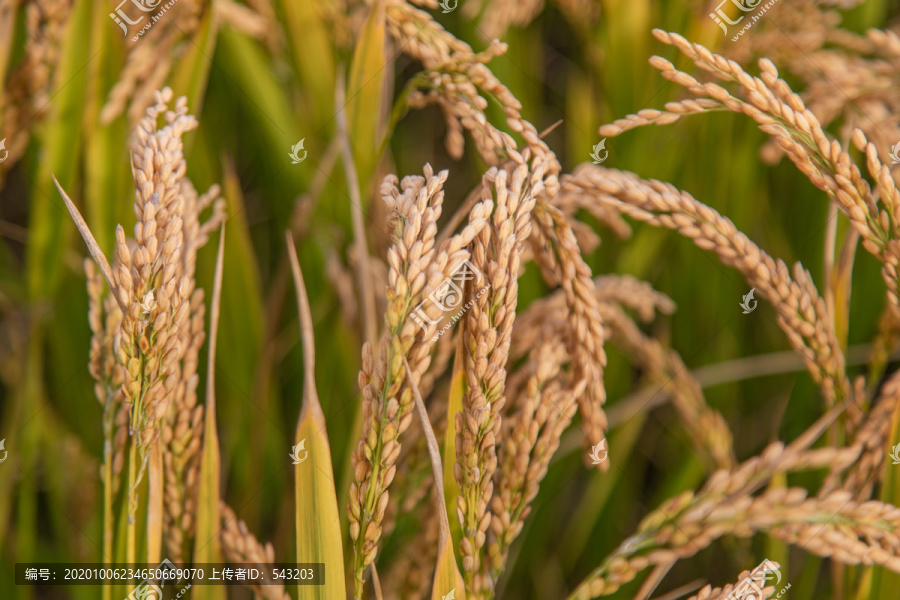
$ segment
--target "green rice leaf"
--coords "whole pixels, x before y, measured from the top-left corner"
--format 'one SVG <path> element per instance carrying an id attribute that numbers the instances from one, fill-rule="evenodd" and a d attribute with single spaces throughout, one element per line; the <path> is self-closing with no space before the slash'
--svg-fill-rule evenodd
<path id="1" fill-rule="evenodd" d="M 372 176 L 379 152 L 380 145 L 379 134 L 379 123 L 384 111 L 384 95 L 383 90 L 387 68 L 385 8 L 383 0 L 378 0 L 372 8 L 356 46 L 351 67 L 347 92 L 347 113 L 350 126 L 350 134 L 354 147 L 354 157 L 364 200 L 366 195 L 365 191 Z"/>
<path id="2" fill-rule="evenodd" d="M 224 223 L 220 235 L 210 316 L 208 359 L 208 369 L 203 446 L 200 468 L 197 501 L 194 559 L 194 564 L 223 562 L 219 538 L 220 526 L 220 463 L 219 442 L 216 429 L 215 380 L 215 356 L 221 292 L 225 233 Z M 222 586 L 210 585 L 199 585 L 192 588 L 192 600 L 222 600 L 226 598 L 225 590 Z"/>
<path id="3" fill-rule="evenodd" d="M 82 120 L 89 63 L 93 58 L 89 53 L 90 45 L 85 43 L 85 36 L 90 36 L 92 1 L 88 0 L 77 0 L 73 7 L 54 77 L 53 99 L 48 117 L 41 130 L 42 154 L 43 158 L 31 196 L 29 231 L 29 242 L 27 246 L 28 286 L 32 298 L 45 298 L 52 295 L 58 287 L 63 262 L 62 255 L 71 235 L 71 228 L 66 225 L 68 219 L 63 206 L 54 195 L 50 169 L 54 172 L 64 187 L 72 188 L 77 176 Z"/>
<path id="4" fill-rule="evenodd" d="M 307 293 L 291 234 L 287 232 L 287 243 L 296 290 L 304 353 L 304 390 L 301 411 L 296 430 L 293 454 L 295 464 L 296 540 L 298 562 L 320 562 L 325 564 L 325 583 L 317 586 L 298 585 L 298 599 L 323 600 L 346 597 L 340 522 L 336 498 L 333 466 L 325 421 L 315 386 L 315 343 Z"/>
<path id="5" fill-rule="evenodd" d="M 434 496 L 438 506 L 439 528 L 439 546 L 432 592 L 432 600 L 461 600 L 465 598 L 465 585 L 457 565 L 450 529 L 444 493 L 444 482 L 439 448 L 422 398 L 415 382 L 409 375 L 410 370 L 406 357 L 402 355 L 407 377 L 425 435 L 429 454 L 434 474 L 436 492 Z"/>
<path id="6" fill-rule="evenodd" d="M 334 49 L 330 41 L 330 35 L 323 16 L 323 3 L 315 2 L 289 0 L 283 3 L 286 24 L 287 36 L 299 74 L 300 84 L 304 90 L 303 99 L 305 112 L 312 123 L 327 123 L 332 116 L 331 109 L 333 105 L 332 97 L 335 79 L 335 64 Z"/>
<path id="7" fill-rule="evenodd" d="M 462 357 L 464 356 L 463 336 L 460 334 L 454 359 L 450 391 L 448 400 L 447 419 L 448 425 L 445 430 L 443 457 L 444 498 L 447 506 L 452 508 L 456 507 L 459 486 L 454 474 L 454 466 L 456 462 L 456 433 L 455 422 L 456 414 L 463 410 L 463 400 L 466 390 L 466 372 Z M 450 531 L 454 544 L 458 544 L 461 537 L 460 525 L 458 519 L 450 519 Z"/>

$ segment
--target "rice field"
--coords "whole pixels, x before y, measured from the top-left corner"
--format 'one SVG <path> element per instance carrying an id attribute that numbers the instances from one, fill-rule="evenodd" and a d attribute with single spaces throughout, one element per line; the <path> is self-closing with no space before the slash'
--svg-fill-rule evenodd
<path id="1" fill-rule="evenodd" d="M 884 0 L 628 0 L 123 0 L 0 0 L 0 574 L 0 599 L 84 600 L 458 600 L 896 600 L 900 595 L 900 83 L 900 8 Z M 177 582 L 165 581 L 155 567 L 178 569 Z"/>

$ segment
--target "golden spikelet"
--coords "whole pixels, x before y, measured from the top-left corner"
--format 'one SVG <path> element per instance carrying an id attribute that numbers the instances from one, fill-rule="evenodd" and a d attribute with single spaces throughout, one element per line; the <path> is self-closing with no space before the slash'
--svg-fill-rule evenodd
<path id="1" fill-rule="evenodd" d="M 359 381 L 363 396 L 363 433 L 351 458 L 355 480 L 350 489 L 350 530 L 354 552 L 353 567 L 355 598 L 361 598 L 364 570 L 374 560 L 388 498 L 388 489 L 396 472 L 396 462 L 401 447 L 399 438 L 412 422 L 413 397 L 410 388 L 404 383 L 403 357 L 409 362 L 412 380 L 418 381 L 430 364 L 430 352 L 441 310 L 435 302 L 425 302 L 426 293 L 456 272 L 470 254 L 465 248 L 485 225 L 490 209 L 482 202 L 472 209 L 468 226 L 436 249 L 435 240 L 443 195 L 442 187 L 446 172 L 436 175 L 426 164 L 425 177 L 406 177 L 401 183 L 403 193 L 396 187 L 397 177 L 389 176 L 382 187 L 382 196 L 392 211 L 393 244 L 388 254 L 389 271 L 388 278 L 386 331 L 379 344 L 377 361 L 370 343 L 365 343 Z"/>
<path id="2" fill-rule="evenodd" d="M 481 552 L 490 523 L 489 505 L 493 492 L 493 475 L 497 465 L 496 446 L 501 424 L 501 412 L 505 404 L 504 388 L 508 355 L 518 296 L 517 280 L 520 266 L 520 248 L 529 237 L 531 228 L 530 215 L 543 182 L 538 175 L 529 183 L 527 165 L 520 165 L 511 174 L 504 170 L 491 169 L 484 177 L 482 203 L 494 205 L 490 227 L 485 227 L 473 241 L 471 263 L 478 276 L 469 282 L 469 299 L 462 326 L 467 387 L 463 400 L 463 411 L 455 415 L 457 461 L 453 471 L 460 487 L 457 510 L 463 536 L 460 547 L 467 588 L 476 592 L 486 589 L 489 583 L 475 576 L 481 569 Z"/>

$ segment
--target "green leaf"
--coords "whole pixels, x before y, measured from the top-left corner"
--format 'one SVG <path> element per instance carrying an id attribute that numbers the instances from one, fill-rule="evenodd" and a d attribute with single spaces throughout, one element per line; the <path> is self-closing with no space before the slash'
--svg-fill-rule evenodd
<path id="1" fill-rule="evenodd" d="M 378 0 L 372 8 L 356 46 L 351 67 L 347 92 L 347 112 L 351 138 L 354 148 L 354 158 L 359 176 L 362 196 L 365 202 L 366 192 L 375 167 L 381 146 L 379 138 L 383 133 L 379 124 L 384 114 L 385 100 L 384 87 L 388 64 L 385 46 L 386 30 L 384 0 Z"/>
<path id="2" fill-rule="evenodd" d="M 454 359 L 447 413 L 447 425 L 445 432 L 443 456 L 444 499 L 448 507 L 455 509 L 459 492 L 459 486 L 454 473 L 454 466 L 456 462 L 456 432 L 455 423 L 456 415 L 463 410 L 463 400 L 466 390 L 466 372 L 462 357 L 464 356 L 463 336 L 460 334 Z M 461 538 L 460 522 L 455 517 L 450 520 L 450 531 L 454 544 L 458 545 Z"/>
<path id="3" fill-rule="evenodd" d="M 457 565 L 451 540 L 449 536 L 441 544 L 438 554 L 436 571 L 431 596 L 431 600 L 443 600 L 451 596 L 456 600 L 462 600 L 466 599 L 465 585 Z"/>
<path id="4" fill-rule="evenodd" d="M 247 107 L 247 121 L 255 133 L 253 142 L 260 151 L 260 160 L 266 163 L 260 169 L 267 187 L 278 189 L 285 187 L 292 190 L 307 189 L 317 164 L 314 159 L 322 149 L 318 148 L 314 139 L 308 140 L 304 147 L 309 153 L 309 158 L 298 165 L 292 165 L 289 155 L 293 146 L 300 140 L 310 136 L 301 127 L 290 103 L 283 82 L 276 79 L 272 72 L 269 60 L 254 41 L 232 30 L 226 29 L 220 32 L 216 60 L 220 67 L 227 71 L 227 90 Z M 293 207 L 293 197 L 288 194 L 276 194 L 273 198 L 275 218 L 280 222 L 286 222 Z M 270 176 L 265 173 L 269 166 L 273 169 Z"/>
<path id="5" fill-rule="evenodd" d="M 298 585 L 299 599 L 326 600 L 336 598 L 346 598 L 346 594 L 340 520 L 338 511 L 330 446 L 324 419 L 315 384 L 315 347 L 312 321 L 307 294 L 292 238 L 288 232 L 287 243 L 297 295 L 304 354 L 304 389 L 302 406 L 296 432 L 293 453 L 300 462 L 295 464 L 295 481 L 297 562 L 320 562 L 325 564 L 325 585 Z"/>
<path id="6" fill-rule="evenodd" d="M 300 86 L 304 91 L 305 110 L 309 122 L 320 125 L 329 122 L 332 116 L 334 84 L 335 80 L 335 63 L 334 50 L 330 42 L 330 36 L 322 11 L 323 3 L 300 0 L 285 0 L 284 8 L 287 36 L 299 74 Z"/>
<path id="7" fill-rule="evenodd" d="M 213 296 L 211 301 L 208 358 L 208 370 L 203 445 L 198 486 L 195 539 L 194 564 L 223 562 L 219 538 L 220 524 L 220 463 L 219 444 L 216 427 L 215 383 L 215 356 L 222 283 L 222 278 L 225 232 L 224 223 L 220 235 L 216 266 Z M 193 588 L 192 600 L 225 600 L 226 596 L 224 587 L 216 585 L 198 585 Z"/>
<path id="8" fill-rule="evenodd" d="M 424 431 L 435 480 L 435 500 L 438 504 L 439 532 L 439 546 L 432 591 L 432 600 L 461 600 L 466 597 L 465 584 L 457 565 L 449 524 L 444 491 L 444 482 L 440 452 L 424 403 L 414 379 L 409 376 L 411 372 L 405 355 L 401 355 L 403 359 L 407 380 L 414 398 L 417 412 Z"/>
<path id="9" fill-rule="evenodd" d="M 114 231 L 123 207 L 129 207 L 128 224 L 133 217 L 130 206 L 118 200 L 128 197 L 123 193 L 133 191 L 133 184 L 128 169 L 126 123 L 127 117 L 122 115 L 107 126 L 99 126 L 99 115 L 120 73 L 125 57 L 121 47 L 121 36 L 117 27 L 110 27 L 109 8 L 97 2 L 92 17 L 92 26 L 97 34 L 92 37 L 90 50 L 94 58 L 88 66 L 89 73 L 85 104 L 83 136 L 86 156 L 84 163 L 85 180 L 84 187 L 85 217 L 101 249 L 108 255 L 112 255 L 114 248 Z"/>
<path id="10" fill-rule="evenodd" d="M 179 58 L 170 76 L 170 85 L 176 97 L 187 96 L 193 115 L 200 115 L 208 81 L 217 39 L 217 28 L 218 20 L 213 17 L 214 4 L 210 3 L 206 10 L 201 23 L 192 39 L 186 42 L 187 50 L 184 55 Z M 188 141 L 194 138 L 191 136 Z"/>
<path id="11" fill-rule="evenodd" d="M 27 246 L 28 284 L 30 296 L 35 299 L 51 297 L 58 287 L 62 264 L 62 255 L 73 230 L 66 225 L 68 219 L 64 206 L 55 196 L 50 174 L 52 169 L 62 185 L 72 190 L 77 173 L 88 66 L 93 57 L 89 53 L 90 45 L 84 42 L 91 36 L 91 0 L 77 0 L 72 10 L 55 74 L 50 114 L 41 129 L 42 156 L 31 195 L 31 216 L 29 224 L 29 242 Z"/>
<path id="12" fill-rule="evenodd" d="M 228 77 L 242 93 L 241 98 L 247 100 L 254 123 L 265 143 L 274 145 L 279 149 L 283 148 L 285 163 L 290 164 L 288 154 L 291 148 L 298 140 L 299 128 L 283 86 L 273 75 L 265 56 L 254 41 L 243 35 L 230 30 L 223 30 L 219 36 L 219 57 L 216 61 L 228 66 Z"/>
<path id="13" fill-rule="evenodd" d="M 263 340 L 263 286 L 248 224 L 240 181 L 231 162 L 223 159 L 222 174 L 214 173 L 213 164 L 207 169 L 200 169 L 198 160 L 193 162 L 195 169 L 204 173 L 195 180 L 222 180 L 222 195 L 226 202 L 226 214 L 230 215 L 225 240 L 225 251 L 229 257 L 228 279 L 223 280 L 221 306 L 225 315 L 240 314 L 240 319 L 223 319 L 218 336 L 224 348 L 242 348 L 241 352 L 223 352 L 217 360 L 218 368 L 228 374 L 229 385 L 217 391 L 217 401 L 221 401 L 222 435 L 232 441 L 231 448 L 242 448 L 241 452 L 231 454 L 225 449 L 225 462 L 229 465 L 228 478 L 239 489 L 248 489 L 260 476 L 260 465 L 264 468 L 263 477 L 276 481 L 262 493 L 238 500 L 243 520 L 258 519 L 267 503 L 286 496 L 286 484 L 273 477 L 276 471 L 270 467 L 275 444 L 284 447 L 288 437 L 254 435 L 254 432 L 264 431 L 270 423 L 267 416 L 278 410 L 273 406 L 274 384 L 262 385 L 260 369 Z M 205 153 L 207 143 L 198 136 L 194 154 L 208 156 L 212 162 L 212 149 Z M 204 256 L 199 264 L 205 265 L 210 257 Z M 259 390 L 266 388 L 272 390 L 269 394 Z"/>

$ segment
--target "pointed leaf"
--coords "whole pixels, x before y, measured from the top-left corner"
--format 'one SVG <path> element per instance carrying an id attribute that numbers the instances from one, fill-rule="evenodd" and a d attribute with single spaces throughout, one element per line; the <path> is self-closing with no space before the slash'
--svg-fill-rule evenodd
<path id="1" fill-rule="evenodd" d="M 459 335 L 457 350 L 455 354 L 448 401 L 447 426 L 445 432 L 443 457 L 444 461 L 443 475 L 444 479 L 444 496 L 446 504 L 454 514 L 454 518 L 450 519 L 451 536 L 455 544 L 458 544 L 461 537 L 460 525 L 454 509 L 456 505 L 459 487 L 454 474 L 454 465 L 456 461 L 456 432 L 455 423 L 456 415 L 463 410 L 463 399 L 466 389 L 466 371 L 462 359 L 464 355 L 463 336 Z"/>
<path id="2" fill-rule="evenodd" d="M 320 562 L 325 564 L 325 585 L 298 585 L 299 599 L 325 600 L 346 597 L 342 541 L 330 446 L 324 419 L 315 384 L 315 350 L 314 335 L 307 293 L 292 237 L 288 231 L 287 243 L 296 290 L 303 345 L 305 367 L 303 401 L 295 436 L 296 456 L 299 463 L 295 465 L 295 478 L 297 562 Z"/>
<path id="3" fill-rule="evenodd" d="M 409 376 L 410 370 L 406 357 L 402 355 L 406 374 L 415 402 L 416 408 L 422 424 L 435 478 L 435 500 L 438 504 L 439 526 L 439 545 L 435 575 L 432 591 L 432 600 L 465 600 L 465 586 L 457 564 L 452 540 L 444 495 L 444 481 L 442 473 L 442 464 L 439 448 L 423 401 L 415 381 Z"/>
<path id="4" fill-rule="evenodd" d="M 437 559 L 437 567 L 431 596 L 432 600 L 448 600 L 452 597 L 456 600 L 462 600 L 466 599 L 464 581 L 458 569 L 451 540 L 448 536 L 440 546 Z"/>

